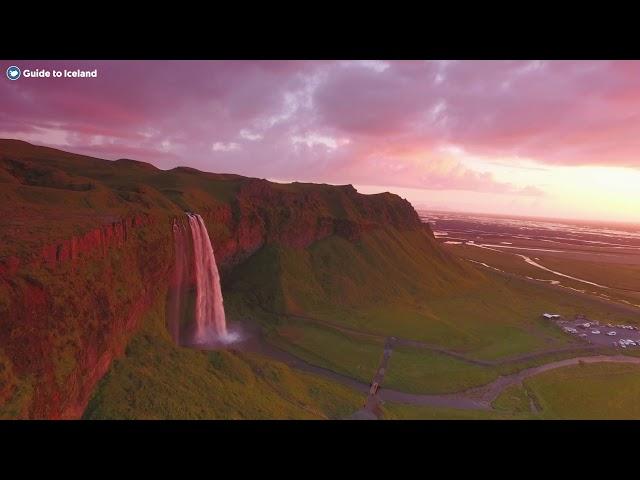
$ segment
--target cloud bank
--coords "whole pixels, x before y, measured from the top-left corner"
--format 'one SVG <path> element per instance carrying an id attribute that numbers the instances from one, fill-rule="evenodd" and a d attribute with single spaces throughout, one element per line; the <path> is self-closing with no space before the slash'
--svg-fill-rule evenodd
<path id="1" fill-rule="evenodd" d="M 428 189 L 505 193 L 533 198 L 543 193 L 537 186 L 498 180 L 486 165 L 473 159 L 521 158 L 542 166 L 616 166 L 640 169 L 640 62 L 630 61 L 273 61 L 151 61 L 37 62 L 1 61 L 2 65 L 15 64 L 22 68 L 99 69 L 97 79 L 25 79 L 0 81 L 0 137 L 16 138 L 110 159 L 125 157 L 148 161 L 162 168 L 185 165 L 207 171 L 230 172 L 259 177 Z"/>

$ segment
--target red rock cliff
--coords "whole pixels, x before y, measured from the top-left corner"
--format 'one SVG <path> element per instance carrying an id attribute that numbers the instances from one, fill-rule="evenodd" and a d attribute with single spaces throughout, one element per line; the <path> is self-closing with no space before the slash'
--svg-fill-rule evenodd
<path id="1" fill-rule="evenodd" d="M 230 267 L 244 260 L 266 243 L 277 243 L 291 247 L 304 248 L 316 241 L 333 234 L 342 236 L 352 241 L 357 241 L 361 233 L 375 228 L 392 227 L 399 229 L 429 229 L 428 225 L 422 223 L 410 203 L 393 194 L 365 195 L 359 194 L 352 186 L 300 185 L 283 187 L 264 180 L 250 179 L 242 185 L 234 202 L 213 206 L 202 213 L 211 235 L 217 260 L 224 267 Z"/>

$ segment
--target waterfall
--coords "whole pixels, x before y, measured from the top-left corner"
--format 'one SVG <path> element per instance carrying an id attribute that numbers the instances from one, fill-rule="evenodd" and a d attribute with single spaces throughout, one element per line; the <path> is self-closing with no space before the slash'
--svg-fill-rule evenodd
<path id="1" fill-rule="evenodd" d="M 183 223 L 174 221 L 173 229 L 176 252 L 175 264 L 169 305 L 170 331 L 174 339 L 179 343 L 206 345 L 222 342 L 227 343 L 234 341 L 237 336 L 228 332 L 226 322 L 219 274 L 211 242 L 204 221 L 200 215 L 187 213 L 188 226 Z M 185 309 L 184 298 L 188 293 L 187 282 L 195 288 L 195 299 L 192 309 Z M 190 315 L 186 343 L 182 338 L 181 327 L 184 315 Z"/>
<path id="2" fill-rule="evenodd" d="M 199 344 L 227 337 L 227 333 L 225 315 L 218 271 L 213 250 L 204 222 L 200 215 L 194 214 L 188 214 L 193 243 L 196 289 L 195 324 L 194 342 Z"/>

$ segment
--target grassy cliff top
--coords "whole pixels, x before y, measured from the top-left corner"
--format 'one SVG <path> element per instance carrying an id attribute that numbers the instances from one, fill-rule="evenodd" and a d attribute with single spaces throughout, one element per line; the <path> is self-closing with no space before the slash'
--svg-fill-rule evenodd
<path id="1" fill-rule="evenodd" d="M 204 172 L 188 167 L 161 170 L 150 164 L 130 159 L 110 161 L 34 145 L 18 140 L 0 139 L 0 258 L 11 255 L 23 256 L 41 247 L 85 232 L 95 227 L 124 217 L 141 214 L 162 217 L 178 215 L 186 210 L 202 213 L 219 208 L 228 208 L 237 216 L 240 209 L 269 219 L 268 223 L 276 227 L 284 221 L 335 219 L 362 224 L 373 223 L 405 228 L 419 228 L 419 217 L 409 202 L 391 193 L 372 195 L 359 194 L 351 185 L 339 186 L 305 183 L 282 184 L 236 175 Z"/>

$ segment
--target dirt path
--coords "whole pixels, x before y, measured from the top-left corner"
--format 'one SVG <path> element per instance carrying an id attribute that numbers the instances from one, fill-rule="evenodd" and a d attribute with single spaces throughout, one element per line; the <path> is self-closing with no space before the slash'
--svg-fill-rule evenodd
<path id="1" fill-rule="evenodd" d="M 389 338 L 393 338 L 394 345 L 428 350 L 433 352 L 452 357 L 470 364 L 481 366 L 493 367 L 511 364 L 523 361 L 531 360 L 555 354 L 568 353 L 582 353 L 589 350 L 602 350 L 602 346 L 590 344 L 578 344 L 565 347 L 560 347 L 547 350 L 511 356 L 496 360 L 486 360 L 471 358 L 459 352 L 432 344 L 425 342 L 399 337 L 389 337 L 375 333 L 359 331 L 330 322 L 309 317 L 294 315 L 286 315 L 282 314 L 282 316 L 289 317 L 313 324 L 318 324 L 344 333 L 349 334 L 387 341 Z"/>
<path id="2" fill-rule="evenodd" d="M 640 357 L 635 357 L 620 355 L 601 355 L 593 356 L 577 357 L 553 362 L 523 370 L 519 372 L 509 375 L 500 377 L 494 381 L 486 385 L 468 390 L 462 393 L 465 395 L 479 398 L 482 403 L 489 405 L 500 395 L 504 389 L 512 385 L 521 384 L 525 379 L 547 371 L 568 366 L 577 365 L 581 363 L 601 363 L 605 362 L 614 363 L 628 363 L 640 365 Z"/>
<path id="3" fill-rule="evenodd" d="M 355 390 L 363 393 L 368 392 L 368 386 L 364 383 L 345 375 L 333 371 L 329 369 L 314 365 L 303 360 L 298 357 L 267 342 L 260 331 L 255 326 L 246 332 L 246 339 L 236 344 L 232 350 L 250 353 L 255 353 L 281 362 L 291 367 L 304 372 L 312 373 L 337 382 L 352 388 Z"/>
<path id="4" fill-rule="evenodd" d="M 382 357 L 371 384 L 367 385 L 346 375 L 340 374 L 328 369 L 311 364 L 267 342 L 257 326 L 254 326 L 245 341 L 241 342 L 236 349 L 240 351 L 253 352 L 282 362 L 293 368 L 318 375 L 345 385 L 366 395 L 363 408 L 355 412 L 349 419 L 382 419 L 381 403 L 388 402 L 416 405 L 462 409 L 491 410 L 493 401 L 509 386 L 522 383 L 526 378 L 551 370 L 582 363 L 598 363 L 607 362 L 640 364 L 640 357 L 635 357 L 620 355 L 604 355 L 582 356 L 550 362 L 542 365 L 526 369 L 513 374 L 501 376 L 489 384 L 450 394 L 415 394 L 384 388 L 383 382 L 394 347 L 401 345 L 434 350 L 432 346 L 421 342 L 393 337 L 386 337 Z M 559 349 L 545 352 L 540 352 L 482 364 L 489 365 L 503 364 L 550 354 L 578 350 L 584 351 L 584 347 Z M 370 390 L 374 382 L 382 386 L 373 395 Z M 479 361 L 466 358 L 454 352 L 447 353 L 474 363 Z M 538 411 L 538 406 L 533 404 L 536 400 L 530 399 L 532 403 L 532 411 Z M 441 348 L 435 351 L 448 352 Z"/>
<path id="5" fill-rule="evenodd" d="M 353 419 L 377 419 L 382 418 L 383 415 L 380 406 L 381 401 L 379 395 L 379 390 L 376 388 L 374 392 L 373 386 L 376 384 L 380 386 L 382 385 L 386 371 L 387 371 L 389 359 L 392 353 L 392 341 L 389 337 L 385 342 L 382 358 L 370 385 L 363 409 L 359 410 L 350 418 Z"/>
<path id="6" fill-rule="evenodd" d="M 525 379 L 547 371 L 573 365 L 577 365 L 581 362 L 588 363 L 599 363 L 606 362 L 640 364 L 640 358 L 624 356 L 602 356 L 578 357 L 553 362 L 521 371 L 517 373 L 501 377 L 486 385 L 457 393 L 437 395 L 417 394 L 412 394 L 385 389 L 381 389 L 379 395 L 382 400 L 391 402 L 415 405 L 464 409 L 491 410 L 493 401 L 501 394 L 504 389 L 512 385 L 519 384 Z M 539 408 L 534 399 L 530 398 L 533 413 L 539 412 Z"/>

